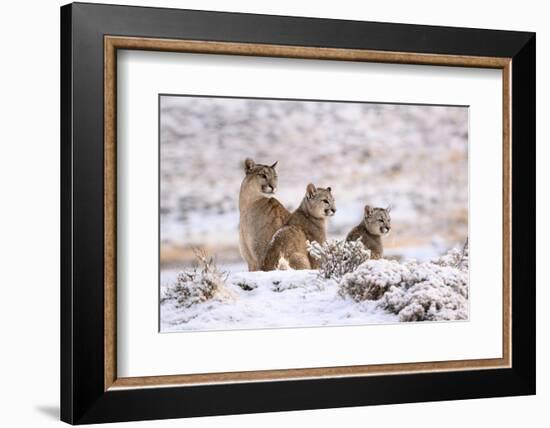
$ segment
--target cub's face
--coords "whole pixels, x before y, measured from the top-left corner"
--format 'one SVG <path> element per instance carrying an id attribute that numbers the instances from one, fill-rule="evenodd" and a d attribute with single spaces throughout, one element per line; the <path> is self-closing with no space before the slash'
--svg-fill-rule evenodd
<path id="1" fill-rule="evenodd" d="M 316 218 L 321 218 L 333 216 L 336 211 L 335 201 L 330 187 L 324 188 L 317 188 L 312 184 L 308 184 L 306 191 L 305 204 L 309 214 Z"/>
<path id="2" fill-rule="evenodd" d="M 388 209 L 380 208 L 373 208 L 367 205 L 364 210 L 364 223 L 368 232 L 373 235 L 381 236 L 386 235 L 390 232 L 391 228 L 391 220 L 389 212 L 390 212 L 389 207 Z"/>
<path id="3" fill-rule="evenodd" d="M 251 158 L 247 158 L 244 165 L 246 177 L 244 178 L 260 192 L 268 195 L 273 194 L 277 191 L 278 180 L 277 173 L 275 169 L 277 162 L 270 166 L 256 164 Z"/>

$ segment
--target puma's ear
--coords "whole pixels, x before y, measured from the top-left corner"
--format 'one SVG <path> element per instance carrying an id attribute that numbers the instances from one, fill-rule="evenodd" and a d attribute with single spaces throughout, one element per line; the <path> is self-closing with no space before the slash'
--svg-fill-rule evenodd
<path id="1" fill-rule="evenodd" d="M 331 192 L 331 187 L 327 187 L 327 191 L 330 192 Z"/>
<path id="2" fill-rule="evenodd" d="M 386 212 L 389 213 L 391 212 L 392 208 L 392 204 L 389 204 L 386 209 Z"/>
<path id="3" fill-rule="evenodd" d="M 272 167 L 273 169 L 277 166 L 278 162 L 279 161 L 275 161 L 275 163 L 271 165 L 271 169 Z"/>
<path id="4" fill-rule="evenodd" d="M 248 174 L 256 164 L 255 163 L 251 158 L 246 158 L 244 162 L 244 165 L 245 173 Z"/>
<path id="5" fill-rule="evenodd" d="M 316 187 L 311 183 L 310 182 L 307 186 L 306 191 L 306 196 L 309 198 L 313 197 L 315 195 L 316 191 Z"/>
<path id="6" fill-rule="evenodd" d="M 365 205 L 364 210 L 365 216 L 369 217 L 371 216 L 373 212 L 373 208 L 368 205 Z"/>

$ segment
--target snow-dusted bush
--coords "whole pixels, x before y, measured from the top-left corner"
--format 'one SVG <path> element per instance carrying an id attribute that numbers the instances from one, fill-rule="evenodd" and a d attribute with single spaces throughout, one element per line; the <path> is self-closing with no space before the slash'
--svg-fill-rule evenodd
<path id="1" fill-rule="evenodd" d="M 218 297 L 221 298 L 228 297 L 230 293 L 226 285 L 227 275 L 219 270 L 214 262 L 212 257 L 208 257 L 203 253 L 196 253 L 196 256 L 202 268 L 195 268 L 191 271 L 183 271 L 178 274 L 176 282 L 167 287 L 161 298 L 161 303 L 170 300 L 175 300 L 178 307 L 186 307 Z"/>
<path id="2" fill-rule="evenodd" d="M 450 250 L 446 254 L 435 259 L 432 259 L 431 262 L 437 264 L 441 266 L 445 266 L 456 267 L 462 270 L 468 270 L 469 266 L 469 250 L 468 241 L 467 239 L 462 249 L 454 248 Z"/>
<path id="3" fill-rule="evenodd" d="M 255 290 L 258 287 L 256 283 L 245 281 L 247 280 L 242 279 L 234 283 L 236 285 L 244 291 L 251 291 Z"/>
<path id="4" fill-rule="evenodd" d="M 325 278 L 330 279 L 338 279 L 342 277 L 346 274 L 352 272 L 370 257 L 370 251 L 366 249 L 360 240 L 354 241 L 336 240 L 332 240 L 320 245 L 317 241 L 308 242 L 308 250 L 311 256 L 320 261 L 319 273 Z"/>
<path id="5" fill-rule="evenodd" d="M 399 315 L 400 321 L 407 321 L 428 320 L 432 321 L 447 320 L 462 320 L 468 318 L 468 276 L 467 272 L 454 267 L 442 266 L 429 262 L 410 266 L 412 274 L 412 281 L 402 286 L 393 286 L 383 296 L 380 301 L 380 306 L 389 311 Z"/>
<path id="6" fill-rule="evenodd" d="M 428 262 L 418 263 L 414 261 L 403 263 L 386 260 L 367 260 L 355 271 L 344 276 L 340 284 L 339 293 L 343 296 L 348 296 L 356 301 L 371 300 L 378 300 L 380 307 L 398 315 L 401 321 L 440 320 L 457 320 L 468 319 L 468 279 L 467 246 L 461 251 L 452 251 L 441 257 Z"/>
<path id="7" fill-rule="evenodd" d="M 357 302 L 365 300 L 378 300 L 388 291 L 391 286 L 404 284 L 409 281 L 410 271 L 405 265 L 393 260 L 378 259 L 380 260 L 368 260 L 361 264 L 357 270 L 344 276 L 340 282 L 339 293 L 342 296 L 348 296 Z"/>
<path id="8" fill-rule="evenodd" d="M 296 284 L 292 281 L 286 281 L 284 282 L 280 280 L 274 280 L 276 281 L 272 281 L 272 286 L 271 290 L 274 292 L 279 293 L 286 291 L 295 289 L 300 288 L 300 284 Z"/>

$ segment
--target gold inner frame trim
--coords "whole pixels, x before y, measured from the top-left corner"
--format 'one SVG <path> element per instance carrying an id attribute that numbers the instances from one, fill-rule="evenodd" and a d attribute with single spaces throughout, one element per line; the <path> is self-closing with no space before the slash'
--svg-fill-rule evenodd
<path id="1" fill-rule="evenodd" d="M 203 41 L 111 36 L 104 36 L 104 43 L 104 363 L 104 390 L 177 386 L 188 386 L 210 384 L 293 380 L 319 378 L 358 377 L 376 375 L 388 375 L 412 373 L 511 368 L 511 268 L 511 194 L 512 176 L 511 153 L 511 58 L 449 55 L 295 46 Z M 116 128 L 117 49 L 270 57 L 329 60 L 468 67 L 501 69 L 503 85 L 503 292 L 502 358 L 410 363 L 251 371 L 119 378 L 117 374 L 116 269 Z"/>

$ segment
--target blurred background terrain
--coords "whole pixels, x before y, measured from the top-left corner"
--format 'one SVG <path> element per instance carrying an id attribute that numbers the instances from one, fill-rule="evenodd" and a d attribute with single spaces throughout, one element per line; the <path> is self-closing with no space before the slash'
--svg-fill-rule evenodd
<path id="1" fill-rule="evenodd" d="M 238 198 L 240 185 L 244 175 L 243 160 L 251 156 L 257 163 L 270 164 L 278 160 L 279 188 L 276 197 L 291 211 L 299 205 L 309 181 L 320 187 L 332 186 L 338 213 L 329 220 L 328 238 L 342 238 L 361 221 L 364 204 L 385 207 L 391 203 L 392 233 L 385 239 L 386 255 L 393 258 L 425 260 L 441 254 L 449 248 L 463 245 L 468 235 L 468 107 L 460 107 L 334 102 L 323 102 L 167 96 L 162 95 L 160 102 L 160 260 L 162 270 L 182 269 L 194 265 L 194 248 L 199 248 L 214 256 L 219 265 L 231 271 L 247 270 L 238 250 Z"/>

